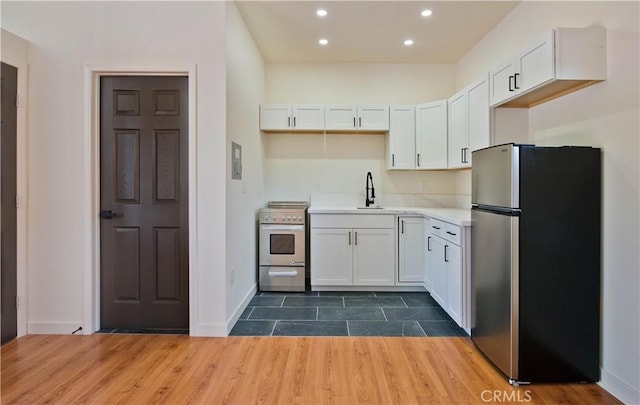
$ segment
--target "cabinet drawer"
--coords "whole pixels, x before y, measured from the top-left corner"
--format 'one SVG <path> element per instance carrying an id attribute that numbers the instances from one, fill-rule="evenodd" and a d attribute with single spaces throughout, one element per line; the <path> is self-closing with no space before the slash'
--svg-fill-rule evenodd
<path id="1" fill-rule="evenodd" d="M 457 245 L 461 245 L 461 227 L 433 218 L 429 218 L 429 228 L 426 230 L 430 233 L 439 236 L 448 241 Z"/>
<path id="2" fill-rule="evenodd" d="M 459 226 L 447 223 L 446 224 L 445 239 L 457 245 L 461 245 L 461 229 Z"/>
<path id="3" fill-rule="evenodd" d="M 358 214 L 354 215 L 348 214 L 311 214 L 311 227 L 316 228 L 394 228 L 394 215 L 376 214 Z"/>
<path id="4" fill-rule="evenodd" d="M 430 218 L 430 226 L 429 231 L 433 234 L 439 236 L 443 238 L 446 238 L 446 231 L 447 223 L 444 222 L 440 220 L 432 218 Z"/>

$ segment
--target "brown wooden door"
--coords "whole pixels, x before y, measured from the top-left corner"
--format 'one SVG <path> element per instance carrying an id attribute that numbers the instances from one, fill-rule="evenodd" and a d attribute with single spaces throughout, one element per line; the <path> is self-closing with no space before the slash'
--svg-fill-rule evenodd
<path id="1" fill-rule="evenodd" d="M 17 337 L 17 308 L 16 304 L 17 290 L 17 242 L 16 233 L 17 229 L 16 212 L 16 167 L 17 109 L 16 105 L 17 89 L 17 69 L 2 62 L 1 67 L 1 130 L 0 158 L 1 164 L 1 199 L 0 237 L 1 243 L 1 305 L 0 309 L 1 325 L 1 343 L 3 344 Z"/>
<path id="2" fill-rule="evenodd" d="M 188 149 L 188 79 L 184 77 L 101 77 L 101 328 L 188 328 Z"/>

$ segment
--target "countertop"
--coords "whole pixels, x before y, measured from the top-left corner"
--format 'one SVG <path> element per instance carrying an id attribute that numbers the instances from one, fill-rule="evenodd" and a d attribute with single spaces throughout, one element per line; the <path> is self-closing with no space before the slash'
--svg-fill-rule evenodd
<path id="1" fill-rule="evenodd" d="M 380 209 L 359 209 L 353 206 L 311 206 L 308 210 L 308 214 L 352 214 L 407 215 L 429 217 L 439 219 L 443 221 L 462 226 L 471 226 L 471 209 L 449 208 L 434 208 L 412 207 L 384 207 Z"/>

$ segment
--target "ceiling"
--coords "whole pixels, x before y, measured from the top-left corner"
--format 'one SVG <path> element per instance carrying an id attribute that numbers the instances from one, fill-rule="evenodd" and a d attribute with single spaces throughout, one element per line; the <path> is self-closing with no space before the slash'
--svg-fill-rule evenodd
<path id="1" fill-rule="evenodd" d="M 455 63 L 506 15 L 517 5 L 518 1 L 333 1 L 236 1 L 237 5 L 243 18 L 266 61 L 270 63 L 297 62 L 335 62 L 402 63 L 423 63 L 446 64 Z M 320 8 L 327 10 L 329 15 L 319 18 L 315 11 Z M 421 17 L 420 12 L 425 9 L 431 9 L 433 13 L 430 17 Z M 414 39 L 414 46 L 403 46 L 403 41 L 409 38 Z M 323 46 L 317 44 L 320 38 L 327 38 L 330 44 Z"/>

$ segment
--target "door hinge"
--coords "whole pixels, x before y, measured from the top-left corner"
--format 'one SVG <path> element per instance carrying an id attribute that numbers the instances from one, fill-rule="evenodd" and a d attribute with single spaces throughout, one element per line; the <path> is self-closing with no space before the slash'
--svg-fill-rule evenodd
<path id="1" fill-rule="evenodd" d="M 16 296 L 16 309 L 19 309 L 20 305 L 20 303 L 19 296 Z"/>
<path id="2" fill-rule="evenodd" d="M 19 108 L 21 107 L 22 102 L 20 94 L 16 94 L 16 107 Z"/>
<path id="3" fill-rule="evenodd" d="M 15 204 L 16 208 L 20 208 L 21 204 L 21 199 L 19 195 L 16 195 L 15 200 Z"/>

